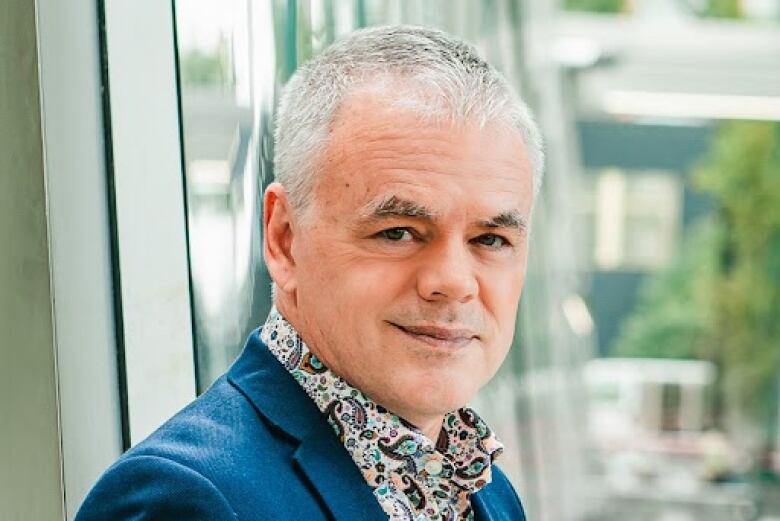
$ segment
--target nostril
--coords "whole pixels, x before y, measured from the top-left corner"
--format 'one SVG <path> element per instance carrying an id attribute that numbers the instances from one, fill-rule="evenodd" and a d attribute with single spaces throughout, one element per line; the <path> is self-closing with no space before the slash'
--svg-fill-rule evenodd
<path id="1" fill-rule="evenodd" d="M 420 297 L 428 301 L 440 301 L 444 300 L 456 302 L 465 302 L 477 296 L 478 284 L 473 266 L 467 265 L 461 261 L 458 255 L 454 253 L 437 252 L 439 256 L 434 259 L 430 258 L 417 272 L 417 290 Z"/>

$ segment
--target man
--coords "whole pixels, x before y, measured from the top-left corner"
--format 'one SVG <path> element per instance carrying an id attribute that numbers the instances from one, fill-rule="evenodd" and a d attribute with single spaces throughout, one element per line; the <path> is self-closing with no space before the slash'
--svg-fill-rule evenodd
<path id="1" fill-rule="evenodd" d="M 387 27 L 358 31 L 330 47 L 294 75 L 281 98 L 276 135 L 276 178 L 264 193 L 264 257 L 275 284 L 274 306 L 264 326 L 252 334 L 237 362 L 207 392 L 115 463 L 93 488 L 77 516 L 77 521 L 185 519 L 211 520 L 324 519 L 353 520 L 524 520 L 523 509 L 510 483 L 493 463 L 502 447 L 483 420 L 465 405 L 497 371 L 511 344 L 526 265 L 529 218 L 541 175 L 542 154 L 538 133 L 527 110 L 499 74 L 466 45 L 438 31 L 412 27 Z"/>

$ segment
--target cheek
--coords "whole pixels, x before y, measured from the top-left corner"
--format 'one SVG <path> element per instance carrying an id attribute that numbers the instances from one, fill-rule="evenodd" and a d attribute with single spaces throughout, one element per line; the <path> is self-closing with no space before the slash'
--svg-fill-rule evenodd
<path id="1" fill-rule="evenodd" d="M 484 281 L 482 288 L 482 302 L 489 316 L 493 321 L 495 329 L 495 339 L 497 344 L 504 348 L 506 344 L 510 343 L 514 333 L 519 301 L 524 282 L 524 272 L 513 269 L 500 274 L 494 273 Z"/>
<path id="2" fill-rule="evenodd" d="M 387 316 L 387 312 L 408 294 L 414 271 L 407 263 L 365 256 L 351 245 L 315 238 L 308 242 L 298 264 L 299 274 L 299 305 L 334 324 L 335 334 L 340 338 L 348 337 L 368 345 L 378 344 L 382 332 L 378 330 Z"/>
<path id="3" fill-rule="evenodd" d="M 307 242 L 298 265 L 301 279 L 306 280 L 311 292 L 318 287 L 328 292 L 330 297 L 336 299 L 349 299 L 351 308 L 360 308 L 360 302 L 371 308 L 380 305 L 401 295 L 413 279 L 413 266 L 408 262 L 395 259 L 389 259 L 380 255 L 366 253 L 359 244 L 339 238 L 323 240 L 322 235 Z"/>
<path id="4" fill-rule="evenodd" d="M 334 276 L 335 282 L 331 281 L 334 298 L 339 301 L 342 317 L 350 316 L 357 334 L 363 336 L 362 340 L 372 343 L 378 342 L 384 333 L 382 327 L 390 311 L 397 308 L 399 302 L 408 302 L 409 278 L 407 271 L 398 266 L 388 264 L 384 262 L 361 262 L 352 263 L 343 267 Z"/>
<path id="5" fill-rule="evenodd" d="M 514 309 L 520 297 L 524 283 L 524 271 L 514 267 L 508 267 L 500 269 L 496 269 L 485 272 L 481 279 L 480 289 L 482 296 L 483 303 L 494 316 L 502 316 L 509 313 L 510 309 Z"/>

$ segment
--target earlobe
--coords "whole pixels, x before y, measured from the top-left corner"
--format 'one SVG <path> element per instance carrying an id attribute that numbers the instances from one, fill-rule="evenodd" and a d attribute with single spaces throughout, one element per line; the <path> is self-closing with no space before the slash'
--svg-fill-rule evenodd
<path id="1" fill-rule="evenodd" d="M 294 292 L 296 288 L 295 261 L 292 252 L 293 231 L 292 214 L 285 191 L 281 184 L 274 182 L 266 188 L 263 200 L 263 255 L 271 277 L 280 291 L 287 293 Z"/>

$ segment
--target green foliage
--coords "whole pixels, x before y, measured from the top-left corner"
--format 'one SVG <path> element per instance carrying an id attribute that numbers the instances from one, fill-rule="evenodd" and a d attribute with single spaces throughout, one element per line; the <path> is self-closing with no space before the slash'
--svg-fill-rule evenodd
<path id="1" fill-rule="evenodd" d="M 709 220 L 699 223 L 691 232 L 677 258 L 665 271 L 650 279 L 641 287 L 635 310 L 624 322 L 611 350 L 618 356 L 686 359 L 703 357 L 706 353 L 710 334 L 710 320 L 707 302 L 709 295 L 709 283 L 717 269 L 717 253 L 718 231 L 714 222 Z"/>
<path id="2" fill-rule="evenodd" d="M 182 83 L 189 86 L 208 87 L 228 87 L 232 81 L 230 64 L 226 46 L 223 42 L 215 52 L 205 52 L 197 48 L 191 50 L 181 57 L 180 66 Z"/>
<path id="3" fill-rule="evenodd" d="M 599 13 L 619 13 L 625 11 L 625 0 L 564 0 L 564 9 L 570 11 L 575 11 Z"/>
<path id="4" fill-rule="evenodd" d="M 570 11 L 612 14 L 625 12 L 631 10 L 631 4 L 626 0 L 563 0 L 563 10 Z M 737 19 L 743 16 L 742 10 L 740 4 L 740 0 L 709 0 L 706 5 L 699 13 L 702 17 Z"/>
<path id="5" fill-rule="evenodd" d="M 721 259 L 719 272 L 713 283 L 712 299 L 713 327 L 717 340 L 714 348 L 723 365 L 725 391 L 734 395 L 743 406 L 757 413 L 768 407 L 780 367 L 780 124 L 762 123 L 732 123 L 724 127 L 717 140 L 711 158 L 695 175 L 695 183 L 719 202 L 722 237 L 719 250 Z"/>
<path id="6" fill-rule="evenodd" d="M 731 122 L 723 125 L 708 156 L 693 177 L 695 185 L 713 199 L 719 210 L 712 218 L 693 227 L 679 256 L 669 269 L 650 279 L 641 291 L 635 313 L 625 322 L 614 347 L 614 353 L 626 356 L 710 359 L 721 369 L 721 393 L 742 409 L 745 415 L 761 422 L 769 415 L 780 370 L 780 124 L 757 122 Z"/>
<path id="7" fill-rule="evenodd" d="M 709 0 L 708 4 L 703 13 L 703 16 L 718 18 L 740 18 L 742 15 L 739 0 Z"/>

